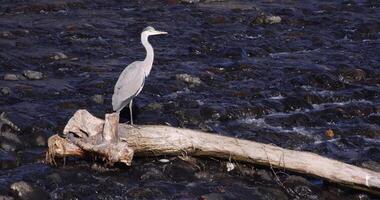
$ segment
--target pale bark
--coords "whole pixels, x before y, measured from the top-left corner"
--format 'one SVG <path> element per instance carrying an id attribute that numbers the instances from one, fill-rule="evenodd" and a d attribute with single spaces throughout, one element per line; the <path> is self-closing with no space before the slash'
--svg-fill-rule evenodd
<path id="1" fill-rule="evenodd" d="M 53 136 L 49 139 L 49 148 L 48 157 L 52 161 L 54 157 L 77 156 L 82 156 L 88 152 L 97 153 L 112 162 L 123 162 L 127 164 L 131 163 L 133 153 L 138 156 L 179 155 L 208 156 L 246 162 L 263 165 L 269 165 L 273 167 L 285 169 L 318 177 L 354 188 L 368 191 L 379 194 L 380 188 L 380 173 L 320 156 L 314 153 L 290 150 L 271 145 L 214 134 L 193 130 L 163 126 L 154 125 L 134 126 L 123 124 L 119 124 L 118 131 L 119 138 L 111 143 L 101 138 L 103 134 L 104 121 L 94 117 L 85 110 L 79 110 L 70 120 L 65 129 L 64 133 L 68 138 L 63 138 L 57 135 Z M 74 133 L 77 137 L 69 134 Z M 122 148 L 127 148 L 123 152 Z"/>

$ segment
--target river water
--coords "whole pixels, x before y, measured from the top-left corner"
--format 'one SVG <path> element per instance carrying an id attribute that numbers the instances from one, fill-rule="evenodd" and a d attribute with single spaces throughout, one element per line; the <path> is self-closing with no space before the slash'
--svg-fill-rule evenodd
<path id="1" fill-rule="evenodd" d="M 283 186 L 276 181 L 271 170 L 252 165 L 238 164 L 235 170 L 227 173 L 225 161 L 202 158 L 189 163 L 177 158 L 170 158 L 168 163 L 159 162 L 159 158 L 136 159 L 131 167 L 106 168 L 89 160 L 67 159 L 65 165 L 54 167 L 42 163 L 48 136 L 61 132 L 67 121 L 77 109 L 86 109 L 101 118 L 107 112 L 111 112 L 111 97 L 117 77 L 127 64 L 144 58 L 145 52 L 140 42 L 140 31 L 148 25 L 170 33 L 164 36 L 153 36 L 149 39 L 155 50 L 154 66 L 141 94 L 135 100 L 136 124 L 165 124 L 202 130 L 219 134 L 271 144 L 291 149 L 308 151 L 380 172 L 380 33 L 380 4 L 375 1 L 226 1 L 209 1 L 197 3 L 185 3 L 177 0 L 157 1 L 44 0 L 24 1 L 2 0 L 0 7 L 0 111 L 6 112 L 9 119 L 22 129 L 17 134 L 4 125 L 1 136 L 0 195 L 17 196 L 10 188 L 12 183 L 23 180 L 35 188 L 31 198 L 72 199 L 319 199 L 376 199 L 370 194 L 345 188 L 314 178 L 277 170 Z M 44 73 L 38 80 L 31 80 L 23 75 L 25 69 Z M 9 74 L 14 75 L 16 80 L 2 79 Z M 127 122 L 128 110 L 123 120 Z"/>

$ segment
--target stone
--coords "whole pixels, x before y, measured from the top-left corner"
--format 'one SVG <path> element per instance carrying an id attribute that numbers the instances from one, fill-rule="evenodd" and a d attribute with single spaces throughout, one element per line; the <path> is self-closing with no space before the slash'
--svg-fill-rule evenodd
<path id="1" fill-rule="evenodd" d="M 202 83 L 199 77 L 194 77 L 188 74 L 177 74 L 176 76 L 176 80 L 182 81 L 191 85 L 196 86 L 200 85 Z"/>
<path id="2" fill-rule="evenodd" d="M 147 109 L 145 110 L 150 110 L 152 111 L 157 110 L 161 110 L 163 108 L 163 104 L 159 103 L 158 103 L 154 102 L 156 103 L 152 103 L 148 104 L 145 108 Z"/>
<path id="3" fill-rule="evenodd" d="M 51 184 L 58 184 L 62 182 L 62 180 L 61 176 L 57 173 L 53 173 L 47 176 L 48 183 L 49 182 Z"/>
<path id="4" fill-rule="evenodd" d="M 266 170 L 262 169 L 257 171 L 257 175 L 264 180 L 268 181 L 272 181 L 272 177 L 271 174 Z"/>
<path id="5" fill-rule="evenodd" d="M 17 163 L 18 163 L 16 156 L 14 152 L 4 151 L 0 151 L 0 169 L 8 169 L 12 168 L 17 167 Z"/>
<path id="6" fill-rule="evenodd" d="M 43 77 L 43 73 L 41 72 L 30 70 L 24 70 L 23 73 L 24 76 L 30 80 L 41 80 Z"/>
<path id="7" fill-rule="evenodd" d="M 55 55 L 51 57 L 51 59 L 56 60 L 61 60 L 69 58 L 68 57 L 68 56 L 61 52 L 57 52 L 56 54 L 55 52 Z"/>
<path id="8" fill-rule="evenodd" d="M 43 147 L 47 145 L 46 142 L 47 141 L 45 137 L 42 135 L 40 134 L 36 136 L 35 139 L 34 143 L 36 146 Z"/>
<path id="9" fill-rule="evenodd" d="M 29 200 L 38 199 L 42 200 L 44 199 L 48 199 L 48 195 L 46 192 L 39 188 L 32 185 L 31 184 L 24 181 L 14 182 L 11 186 L 10 185 L 12 192 L 14 192 L 17 197 L 22 200 Z"/>
<path id="10" fill-rule="evenodd" d="M 258 16 L 252 21 L 251 25 L 252 23 L 252 25 L 269 24 L 277 24 L 281 22 L 282 20 L 283 19 L 279 16 L 271 16 L 271 15 L 269 16 L 262 14 Z"/>
<path id="11" fill-rule="evenodd" d="M 265 20 L 266 23 L 269 24 L 276 24 L 281 22 L 282 20 L 280 16 L 267 16 Z"/>
<path id="12" fill-rule="evenodd" d="M 4 75 L 4 80 L 10 81 L 14 81 L 19 80 L 18 76 L 16 74 L 12 74 L 8 73 Z"/>
<path id="13" fill-rule="evenodd" d="M 8 87 L 4 87 L 0 89 L 1 94 L 5 96 L 9 96 L 7 95 L 11 94 L 11 89 Z"/>
<path id="14" fill-rule="evenodd" d="M 92 101 L 93 101 L 98 104 L 103 104 L 104 102 L 104 96 L 99 94 L 95 94 L 97 95 L 94 95 L 91 97 Z"/>

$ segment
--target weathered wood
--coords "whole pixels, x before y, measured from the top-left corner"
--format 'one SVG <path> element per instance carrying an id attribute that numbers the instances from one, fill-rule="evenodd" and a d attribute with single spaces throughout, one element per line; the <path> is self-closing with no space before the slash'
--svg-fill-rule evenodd
<path id="1" fill-rule="evenodd" d="M 119 124 L 118 131 L 120 139 L 119 143 L 126 143 L 128 147 L 133 149 L 136 156 L 179 155 L 208 156 L 229 159 L 263 165 L 269 165 L 277 168 L 281 168 L 318 177 L 354 188 L 368 191 L 379 194 L 380 188 L 380 173 L 320 156 L 314 153 L 290 150 L 266 144 L 197 131 L 193 130 L 163 126 L 150 125 L 140 126 L 132 126 L 124 124 Z M 84 154 L 88 151 L 97 152 L 99 151 L 99 144 L 96 140 L 97 135 L 102 134 L 98 132 L 83 134 L 81 130 L 98 130 L 94 128 L 86 127 L 89 123 L 94 126 L 99 127 L 104 125 L 104 121 L 99 119 L 89 122 L 86 121 L 94 118 L 91 114 L 84 110 L 80 110 L 73 117 L 65 128 L 66 134 L 73 133 L 82 138 L 77 138 L 73 140 L 62 138 L 56 135 L 49 138 L 49 155 L 60 156 L 79 156 Z M 106 155 L 112 157 L 112 161 L 124 161 L 119 160 L 121 152 L 114 151 Z M 107 143 L 101 143 L 100 145 L 107 145 Z M 111 154 L 117 154 L 117 157 Z"/>

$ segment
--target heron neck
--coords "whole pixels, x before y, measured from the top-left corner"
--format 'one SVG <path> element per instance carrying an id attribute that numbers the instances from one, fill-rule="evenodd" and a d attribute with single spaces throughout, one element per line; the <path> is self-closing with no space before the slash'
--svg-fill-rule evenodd
<path id="1" fill-rule="evenodd" d="M 148 39 L 148 35 L 144 34 L 142 34 L 141 37 L 141 41 L 146 50 L 146 56 L 143 62 L 144 64 L 145 72 L 146 76 L 148 76 L 152 68 L 154 57 L 154 53 L 152 45 L 149 43 Z"/>

